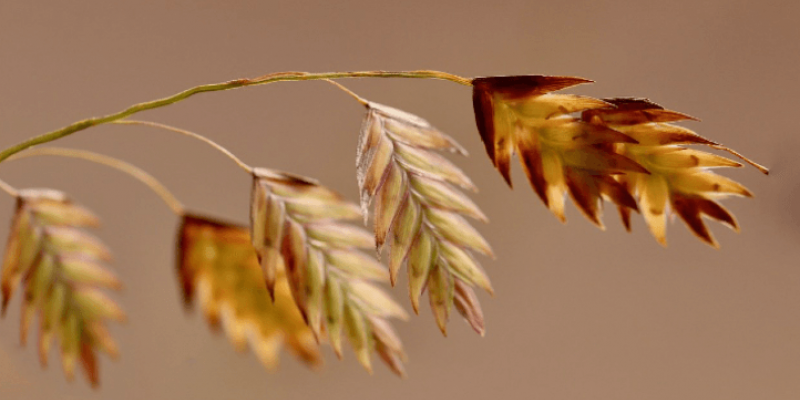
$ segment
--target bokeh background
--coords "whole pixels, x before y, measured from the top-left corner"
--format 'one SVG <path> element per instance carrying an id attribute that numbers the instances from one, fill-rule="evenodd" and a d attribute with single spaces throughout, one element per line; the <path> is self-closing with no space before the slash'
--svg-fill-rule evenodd
<path id="1" fill-rule="evenodd" d="M 739 235 L 717 224 L 712 227 L 723 248 L 717 252 L 694 239 L 679 220 L 669 226 L 669 249 L 660 248 L 637 218 L 632 235 L 624 232 L 613 209 L 606 210 L 606 233 L 596 229 L 570 204 L 566 226 L 560 223 L 542 206 L 516 166 L 517 189 L 509 191 L 486 157 L 474 124 L 469 89 L 448 82 L 404 80 L 347 81 L 363 97 L 419 114 L 460 141 L 472 153 L 468 159 L 454 159 L 482 189 L 474 198 L 492 221 L 479 227 L 498 253 L 497 260 L 483 260 L 498 295 L 481 295 L 487 326 L 486 338 L 480 338 L 458 319 L 451 320 L 450 337 L 442 338 L 427 308 L 409 322 L 397 324 L 410 356 L 408 380 L 397 379 L 379 364 L 370 377 L 348 352 L 341 363 L 326 349 L 326 366 L 311 372 L 285 353 L 279 373 L 268 374 L 251 354 L 236 354 L 224 337 L 210 333 L 199 313 L 187 315 L 180 305 L 172 245 L 178 221 L 151 191 L 118 172 L 76 160 L 37 158 L 0 165 L 0 177 L 17 186 L 54 187 L 70 193 L 105 219 L 101 235 L 117 253 L 115 268 L 127 287 L 117 298 L 130 315 L 128 324 L 111 328 L 121 345 L 122 359 L 101 361 L 102 389 L 93 392 L 82 379 L 67 384 L 57 362 L 44 371 L 39 368 L 35 346 L 18 345 L 18 297 L 0 328 L 0 399 L 156 398 L 371 399 L 795 399 L 800 398 L 800 136 L 797 132 L 800 3 L 788 1 L 448 1 L 174 1 L 0 1 L 0 148 L 87 117 L 109 113 L 199 84 L 288 70 L 309 71 L 439 69 L 467 76 L 511 74 L 565 74 L 591 78 L 597 82 L 571 91 L 594 96 L 642 96 L 704 120 L 686 125 L 773 168 L 768 178 L 749 167 L 724 172 L 756 192 L 756 198 L 727 200 L 744 230 Z M 353 158 L 363 109 L 325 82 L 285 83 L 202 96 L 139 116 L 201 132 L 222 143 L 249 163 L 309 175 L 357 199 Z M 133 162 L 159 177 L 192 209 L 246 223 L 250 180 L 234 164 L 198 141 L 148 128 L 97 127 L 57 143 L 99 151 Z M 0 195 L 0 220 L 11 221 L 13 201 Z M 409 309 L 404 286 L 392 292 Z"/>

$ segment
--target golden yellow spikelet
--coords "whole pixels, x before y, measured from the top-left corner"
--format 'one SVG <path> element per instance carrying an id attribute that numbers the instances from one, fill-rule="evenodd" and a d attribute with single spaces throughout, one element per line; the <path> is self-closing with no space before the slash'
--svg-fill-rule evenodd
<path id="1" fill-rule="evenodd" d="M 732 150 L 701 136 L 689 129 L 672 123 L 684 120 L 696 120 L 690 116 L 663 108 L 645 99 L 608 99 L 609 108 L 585 111 L 581 118 L 588 123 L 613 129 L 623 133 L 637 141 L 616 145 L 616 151 L 635 161 L 647 170 L 647 174 L 631 172 L 616 178 L 638 200 L 640 209 L 651 232 L 659 243 L 666 246 L 666 221 L 670 210 L 676 213 L 696 236 L 713 247 L 719 246 L 703 221 L 703 216 L 719 221 L 738 232 L 739 228 L 735 219 L 717 200 L 730 196 L 752 197 L 752 193 L 741 184 L 715 173 L 710 169 L 725 167 L 742 167 L 739 162 L 717 155 L 686 147 L 686 145 L 704 145 L 730 152 L 766 173 L 767 169 L 745 158 Z M 619 208 L 625 227 L 630 230 L 630 211 L 624 208 Z"/>
<path id="2" fill-rule="evenodd" d="M 222 327 L 231 342 L 238 351 L 244 351 L 248 344 L 264 366 L 270 369 L 276 368 L 279 361 L 279 352 L 284 345 L 296 356 L 308 365 L 315 366 L 320 364 L 322 360 L 317 341 L 293 301 L 282 265 L 276 271 L 275 301 L 271 300 L 264 285 L 264 278 L 251 242 L 248 228 L 220 222 L 205 217 L 189 215 L 184 217 L 179 233 L 178 268 L 185 305 L 190 308 L 196 296 L 209 324 L 214 328 Z"/>
<path id="3" fill-rule="evenodd" d="M 609 108 L 608 102 L 590 97 L 567 94 L 556 94 L 552 92 L 591 81 L 582 78 L 551 76 L 505 76 L 473 79 L 473 102 L 477 125 L 490 159 L 511 187 L 510 158 L 516 153 L 533 188 L 540 198 L 561 221 L 565 221 L 565 194 L 568 192 L 584 215 L 599 227 L 603 227 L 600 214 L 602 197 L 608 198 L 620 206 L 636 210 L 636 202 L 612 176 L 632 172 L 647 173 L 643 166 L 613 150 L 616 143 L 637 143 L 634 138 L 602 125 L 592 124 L 570 114 L 587 110 Z"/>

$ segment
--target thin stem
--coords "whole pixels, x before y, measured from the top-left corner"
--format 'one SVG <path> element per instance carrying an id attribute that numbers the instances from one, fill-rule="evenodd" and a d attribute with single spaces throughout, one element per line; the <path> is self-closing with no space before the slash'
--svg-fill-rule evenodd
<path id="1" fill-rule="evenodd" d="M 332 80 L 326 79 L 325 81 L 332 84 L 341 90 L 348 94 L 361 104 L 366 107 L 366 105 L 367 107 L 369 102 L 365 99 L 361 97 L 343 85 L 337 82 Z"/>
<path id="2" fill-rule="evenodd" d="M 90 127 L 123 119 L 134 114 L 144 111 L 162 107 L 179 102 L 199 93 L 221 91 L 282 81 L 297 81 L 351 78 L 405 78 L 446 80 L 468 86 L 472 86 L 472 80 L 467 78 L 439 71 L 419 70 L 417 71 L 363 71 L 318 73 L 296 72 L 284 72 L 274 73 L 251 79 L 242 79 L 213 84 L 200 85 L 161 99 L 141 103 L 131 106 L 124 110 L 104 116 L 85 119 L 64 127 L 24 141 L 0 152 L 0 162 L 17 153 L 30 147 L 59 139 Z"/>
<path id="3" fill-rule="evenodd" d="M 82 150 L 63 148 L 50 147 L 44 148 L 31 149 L 25 152 L 13 156 L 8 160 L 14 160 L 36 156 L 57 156 L 81 159 L 114 168 L 127 174 L 143 183 L 159 196 L 176 215 L 180 216 L 185 214 L 185 207 L 164 185 L 151 175 L 139 168 L 131 164 L 112 157 L 88 151 Z"/>
<path id="4" fill-rule="evenodd" d="M 11 196 L 14 197 L 18 197 L 19 195 L 19 191 L 9 184 L 2 180 L 0 180 L 0 189 L 7 193 Z"/>
<path id="5" fill-rule="evenodd" d="M 232 160 L 241 168 L 249 173 L 253 173 L 253 168 L 245 163 L 226 148 L 210 139 L 197 133 L 164 124 L 149 121 L 131 120 L 125 120 L 113 121 L 112 124 L 129 125 L 139 125 L 162 129 L 178 133 L 204 142 L 224 154 Z"/>

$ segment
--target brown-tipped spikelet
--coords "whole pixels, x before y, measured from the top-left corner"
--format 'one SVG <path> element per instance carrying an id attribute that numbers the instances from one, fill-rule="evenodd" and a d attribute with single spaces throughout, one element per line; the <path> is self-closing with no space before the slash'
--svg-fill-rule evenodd
<path id="1" fill-rule="evenodd" d="M 455 187 L 476 190 L 469 178 L 459 169 L 435 151 L 446 151 L 466 155 L 466 151 L 451 138 L 433 127 L 420 117 L 376 103 L 367 103 L 368 112 L 363 123 L 357 156 L 358 181 L 361 192 L 361 204 L 365 214 L 372 204 L 376 243 L 379 253 L 385 241 L 390 243 L 389 258 L 391 280 L 393 285 L 402 265 L 407 264 L 409 279 L 409 291 L 413 309 L 418 313 L 420 297 L 427 288 L 431 308 L 440 329 L 446 336 L 446 326 L 453 304 L 478 334 L 484 334 L 483 314 L 472 287 L 478 286 L 492 293 L 491 282 L 470 252 L 475 251 L 493 257 L 491 248 L 485 240 L 461 215 L 467 216 L 486 222 L 486 217 L 472 201 Z"/>
<path id="2" fill-rule="evenodd" d="M 244 351 L 248 344 L 264 366 L 271 370 L 278 366 L 280 349 L 284 345 L 302 361 L 313 366 L 320 364 L 322 359 L 316 338 L 306 324 L 293 301 L 283 267 L 279 264 L 275 276 L 275 300 L 271 301 L 264 284 L 264 276 L 252 246 L 248 228 L 220 222 L 203 217 L 184 216 L 179 233 L 178 270 L 185 306 L 190 307 L 196 295 L 208 322 L 214 328 L 222 327 L 231 342 L 238 351 Z"/>
<path id="3" fill-rule="evenodd" d="M 740 163 L 721 156 L 688 148 L 683 145 L 704 145 L 731 152 L 766 173 L 766 169 L 727 148 L 705 138 L 688 129 L 671 123 L 683 120 L 694 120 L 691 116 L 664 109 L 658 105 L 644 99 L 607 99 L 611 107 L 586 111 L 581 115 L 584 121 L 593 125 L 607 127 L 623 133 L 637 141 L 618 145 L 616 149 L 619 153 L 635 161 L 646 169 L 647 173 L 630 173 L 618 176 L 617 180 L 638 200 L 641 211 L 650 230 L 660 244 L 666 245 L 666 220 L 670 208 L 682 219 L 696 236 L 713 247 L 719 246 L 702 219 L 702 215 L 716 220 L 738 231 L 738 224 L 734 218 L 717 200 L 731 195 L 750 197 L 752 193 L 739 183 L 711 172 L 710 168 L 727 167 L 741 167 Z M 619 208 L 625 227 L 630 230 L 630 214 L 628 209 Z"/>
<path id="4" fill-rule="evenodd" d="M 24 292 L 21 315 L 21 343 L 26 344 L 30 324 L 36 314 L 40 318 L 39 341 L 40 363 L 47 366 L 49 353 L 54 337 L 59 339 L 63 370 L 69 380 L 73 379 L 75 366 L 79 362 L 93 387 L 99 384 L 96 350 L 101 350 L 116 358 L 118 349 L 105 327 L 105 320 L 123 321 L 125 316 L 122 310 L 99 289 L 104 288 L 119 289 L 121 285 L 117 278 L 102 265 L 111 259 L 110 252 L 99 240 L 84 232 L 81 228 L 98 226 L 99 221 L 91 212 L 74 204 L 61 192 L 37 189 L 20 191 L 2 269 L 2 312 L 6 311 L 10 299 L 21 284 Z"/>
<path id="5" fill-rule="evenodd" d="M 565 221 L 564 209 L 565 193 L 569 193 L 582 213 L 591 221 L 602 228 L 601 213 L 601 197 L 606 197 L 620 206 L 636 210 L 638 204 L 613 176 L 631 172 L 647 174 L 646 170 L 636 162 L 614 151 L 614 145 L 618 143 L 637 143 L 634 138 L 602 125 L 590 124 L 570 114 L 583 111 L 610 107 L 607 102 L 590 97 L 567 94 L 556 94 L 552 92 L 591 81 L 582 78 L 550 76 L 505 76 L 473 79 L 473 102 L 477 125 L 489 157 L 507 182 L 511 186 L 510 161 L 513 154 L 517 153 L 531 185 L 539 197 L 560 220 Z"/>
<path id="6" fill-rule="evenodd" d="M 337 355 L 341 357 L 342 328 L 346 332 L 360 363 L 371 372 L 371 353 L 375 350 L 391 369 L 400 376 L 404 374 L 402 345 L 387 318 L 407 319 L 406 312 L 373 282 L 386 282 L 389 277 L 386 268 L 374 258 L 362 253 L 359 249 L 374 248 L 374 240 L 368 232 L 346 222 L 362 218 L 359 208 L 327 188 L 307 178 L 265 169 L 257 168 L 254 172 L 251 222 L 252 238 L 266 276 L 276 277 L 281 258 L 284 262 L 291 292 L 305 319 L 317 337 L 327 336 Z M 267 285 L 274 285 L 275 279 L 267 278 Z"/>

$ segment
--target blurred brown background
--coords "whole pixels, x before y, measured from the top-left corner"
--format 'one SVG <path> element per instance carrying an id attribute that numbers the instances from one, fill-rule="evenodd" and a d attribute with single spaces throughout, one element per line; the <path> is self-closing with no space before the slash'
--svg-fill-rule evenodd
<path id="1" fill-rule="evenodd" d="M 441 337 L 427 309 L 409 322 L 397 324 L 410 356 L 408 380 L 397 379 L 381 366 L 369 377 L 349 352 L 341 363 L 326 348 L 327 364 L 321 372 L 310 372 L 285 353 L 280 371 L 269 375 L 251 354 L 236 354 L 223 337 L 212 335 L 199 314 L 185 315 L 180 304 L 173 262 L 173 242 L 177 221 L 154 194 L 122 174 L 77 160 L 38 158 L 0 165 L 0 177 L 17 186 L 46 186 L 65 190 L 105 218 L 101 235 L 117 253 L 115 268 L 127 286 L 118 299 L 130 314 L 128 324 L 112 327 L 124 355 L 116 363 L 102 358 L 102 390 L 93 393 L 82 379 L 68 385 L 56 363 L 41 371 L 34 345 L 22 349 L 17 342 L 19 298 L 0 327 L 0 399 L 112 398 L 421 399 L 440 397 L 463 399 L 800 399 L 800 233 L 800 136 L 791 117 L 797 113 L 800 3 L 787 1 L 582 1 L 436 2 L 411 0 L 394 2 L 126 1 L 29 2 L 4 0 L 0 2 L 0 148 L 86 117 L 105 114 L 199 84 L 288 70 L 440 69 L 467 76 L 534 73 L 579 75 L 598 81 L 574 91 L 595 96 L 646 96 L 668 107 L 703 118 L 689 126 L 773 168 L 769 178 L 748 167 L 724 172 L 756 192 L 756 198 L 725 201 L 744 229 L 738 235 L 717 224 L 712 227 L 723 248 L 718 252 L 696 241 L 679 221 L 670 225 L 668 250 L 659 247 L 638 218 L 630 235 L 623 231 L 612 208 L 606 211 L 606 233 L 593 228 L 570 204 L 566 227 L 549 214 L 515 168 L 518 189 L 510 192 L 487 160 L 474 124 L 469 89 L 447 82 L 400 80 L 347 81 L 348 86 L 367 98 L 420 114 L 464 144 L 472 157 L 455 160 L 482 189 L 474 198 L 492 221 L 481 229 L 498 255 L 497 261 L 483 260 L 498 293 L 494 299 L 482 294 L 488 336 L 479 339 L 460 319 L 452 320 L 449 339 Z M 215 138 L 249 163 L 309 175 L 357 199 L 353 161 L 362 108 L 324 82 L 279 84 L 202 96 L 139 116 L 193 130 Z M 201 143 L 168 133 L 141 128 L 111 126 L 92 129 L 57 143 L 101 151 L 135 163 L 158 176 L 191 208 L 241 222 L 247 221 L 249 179 L 228 160 Z M 1 195 L 0 220 L 10 221 L 13 201 Z M 404 286 L 392 292 L 410 310 Z M 3 244 L 8 231 L 3 221 L 0 238 Z"/>

